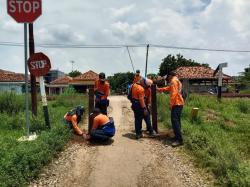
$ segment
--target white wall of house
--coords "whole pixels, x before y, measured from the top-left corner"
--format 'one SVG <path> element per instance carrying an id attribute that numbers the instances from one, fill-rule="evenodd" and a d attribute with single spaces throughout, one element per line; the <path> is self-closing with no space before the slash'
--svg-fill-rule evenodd
<path id="1" fill-rule="evenodd" d="M 24 83 L 16 83 L 0 82 L 0 92 L 4 92 L 7 91 L 11 92 L 12 91 L 18 94 L 22 94 L 23 92 L 22 93 L 22 88 Z"/>

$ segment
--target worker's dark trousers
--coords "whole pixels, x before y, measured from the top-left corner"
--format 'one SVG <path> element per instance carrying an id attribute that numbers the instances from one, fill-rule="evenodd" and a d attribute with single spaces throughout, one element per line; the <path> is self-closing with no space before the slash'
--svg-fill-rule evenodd
<path id="1" fill-rule="evenodd" d="M 108 141 L 106 140 L 110 139 L 110 137 L 106 135 L 104 131 L 101 129 L 95 129 L 97 130 L 93 130 L 90 134 L 92 140 L 103 141 Z"/>
<path id="2" fill-rule="evenodd" d="M 183 141 L 181 130 L 181 115 L 183 107 L 184 106 L 176 105 L 172 107 L 171 112 L 171 118 L 172 128 L 173 128 L 176 140 L 180 142 L 184 142 Z"/>
<path id="3" fill-rule="evenodd" d="M 143 117 L 146 124 L 146 128 L 148 132 L 149 130 L 149 133 L 152 133 L 153 131 L 152 124 L 151 124 L 150 111 L 148 115 Z"/>
<path id="4" fill-rule="evenodd" d="M 134 111 L 135 123 L 135 130 L 137 135 L 143 134 L 142 133 L 141 131 L 142 127 L 142 121 L 144 116 L 143 109 L 139 109 L 137 110 L 132 110 Z"/>
<path id="5" fill-rule="evenodd" d="M 107 104 L 106 103 L 96 102 L 95 104 L 95 108 L 99 108 L 102 114 L 107 115 Z"/>

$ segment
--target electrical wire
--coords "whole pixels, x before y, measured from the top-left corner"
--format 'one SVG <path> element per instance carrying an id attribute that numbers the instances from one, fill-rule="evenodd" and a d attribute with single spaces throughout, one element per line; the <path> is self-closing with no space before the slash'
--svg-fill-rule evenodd
<path id="1" fill-rule="evenodd" d="M 114 45 L 109 45 L 111 44 L 103 45 L 97 45 L 77 44 L 68 44 L 52 43 L 50 44 L 36 44 L 37 47 L 46 48 L 86 48 L 93 49 L 91 48 L 102 49 L 110 49 L 130 47 L 131 48 L 137 48 L 143 47 L 143 48 L 148 44 L 134 44 Z M 250 53 L 250 50 L 242 50 L 234 49 L 236 50 L 230 49 L 224 49 L 206 48 L 186 47 L 180 46 L 164 45 L 154 44 L 150 44 L 150 47 L 159 48 L 163 48 L 180 50 L 184 50 L 201 51 L 217 52 L 244 53 Z M 0 42 L 0 46 L 5 46 L 20 47 L 25 45 L 23 43 L 11 42 Z"/>
<path id="2" fill-rule="evenodd" d="M 133 70 L 134 74 L 135 72 L 134 65 L 132 60 L 128 46 L 127 47 L 126 46 L 127 50 L 130 60 Z"/>

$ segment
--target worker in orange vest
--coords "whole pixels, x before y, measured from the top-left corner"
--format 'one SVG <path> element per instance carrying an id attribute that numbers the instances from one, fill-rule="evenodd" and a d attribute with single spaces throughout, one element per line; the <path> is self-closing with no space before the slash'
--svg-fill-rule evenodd
<path id="1" fill-rule="evenodd" d="M 132 109 L 134 113 L 135 123 L 136 140 L 142 138 L 142 130 L 141 132 L 142 126 L 142 121 L 144 118 L 145 117 L 149 115 L 149 112 L 146 106 L 145 101 L 145 91 L 144 87 L 146 84 L 146 80 L 145 78 L 141 78 L 140 80 L 135 83 L 131 86 L 131 95 Z"/>
<path id="2" fill-rule="evenodd" d="M 102 114 L 99 108 L 95 108 L 92 113 L 91 116 L 93 116 L 93 124 L 90 131 L 90 134 L 84 134 L 83 137 L 87 140 L 91 140 L 106 141 L 108 140 L 115 135 L 115 127 L 114 122 L 112 117 L 108 117 L 107 115 Z"/>
<path id="3" fill-rule="evenodd" d="M 140 74 L 140 70 L 136 70 L 136 73 L 134 77 L 133 83 L 136 83 L 137 82 L 142 78 Z"/>
<path id="4" fill-rule="evenodd" d="M 99 74 L 99 78 L 100 79 L 96 80 L 94 89 L 95 97 L 95 108 L 99 108 L 103 114 L 107 115 L 107 108 L 109 104 L 108 95 L 109 97 L 110 92 L 110 88 L 109 84 L 105 79 L 105 72 L 104 74 L 103 72 Z"/>
<path id="5" fill-rule="evenodd" d="M 170 72 L 167 76 L 167 81 L 170 82 L 170 85 L 166 87 L 161 88 L 157 88 L 157 89 L 159 92 L 163 92 L 167 91 L 170 92 L 170 101 L 171 119 L 172 127 L 175 135 L 174 140 L 174 141 L 172 144 L 173 147 L 183 145 L 183 140 L 181 130 L 181 115 L 184 104 L 184 100 L 181 94 L 182 86 L 181 82 L 179 80 L 174 72 Z"/>
<path id="6" fill-rule="evenodd" d="M 82 130 L 80 129 L 78 125 L 82 118 L 84 111 L 84 107 L 82 106 L 77 106 L 77 107 L 71 110 L 64 115 L 64 122 L 68 127 L 73 129 L 76 134 L 82 136 L 83 134 Z"/>

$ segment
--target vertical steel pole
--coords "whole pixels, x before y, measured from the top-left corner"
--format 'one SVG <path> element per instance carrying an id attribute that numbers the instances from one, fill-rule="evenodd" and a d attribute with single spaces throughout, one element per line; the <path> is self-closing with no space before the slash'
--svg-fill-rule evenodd
<path id="1" fill-rule="evenodd" d="M 36 77 L 34 75 L 30 75 L 31 77 L 31 81 L 30 79 L 31 85 L 31 94 L 32 110 L 32 114 L 35 116 L 37 116 L 37 94 L 36 81 Z M 33 23 L 29 23 L 29 54 L 30 56 L 34 54 L 35 52 L 34 38 L 33 29 Z"/>
<path id="2" fill-rule="evenodd" d="M 25 68 L 25 102 L 26 124 L 27 136 L 29 139 L 29 129 L 30 125 L 29 116 L 29 110 L 28 93 L 28 75 L 27 58 L 27 23 L 24 23 L 24 52 Z"/>
<path id="3" fill-rule="evenodd" d="M 40 85 L 40 89 L 42 100 L 43 109 L 44 113 L 45 121 L 46 126 L 50 129 L 50 126 L 49 115 L 47 101 L 45 89 L 44 79 L 43 76 L 40 76 L 39 79 Z"/>
<path id="4" fill-rule="evenodd" d="M 152 113 L 151 111 L 152 115 L 152 121 L 153 129 L 156 130 L 154 131 L 158 133 L 158 129 L 157 116 L 157 99 L 156 90 L 156 86 L 154 83 L 151 87 L 151 91 L 152 95 L 151 93 L 152 99 L 151 97 L 152 103 Z"/>
<path id="5" fill-rule="evenodd" d="M 149 43 L 147 46 L 146 59 L 145 73 L 145 79 L 147 76 L 147 71 L 148 59 L 149 47 Z"/>

